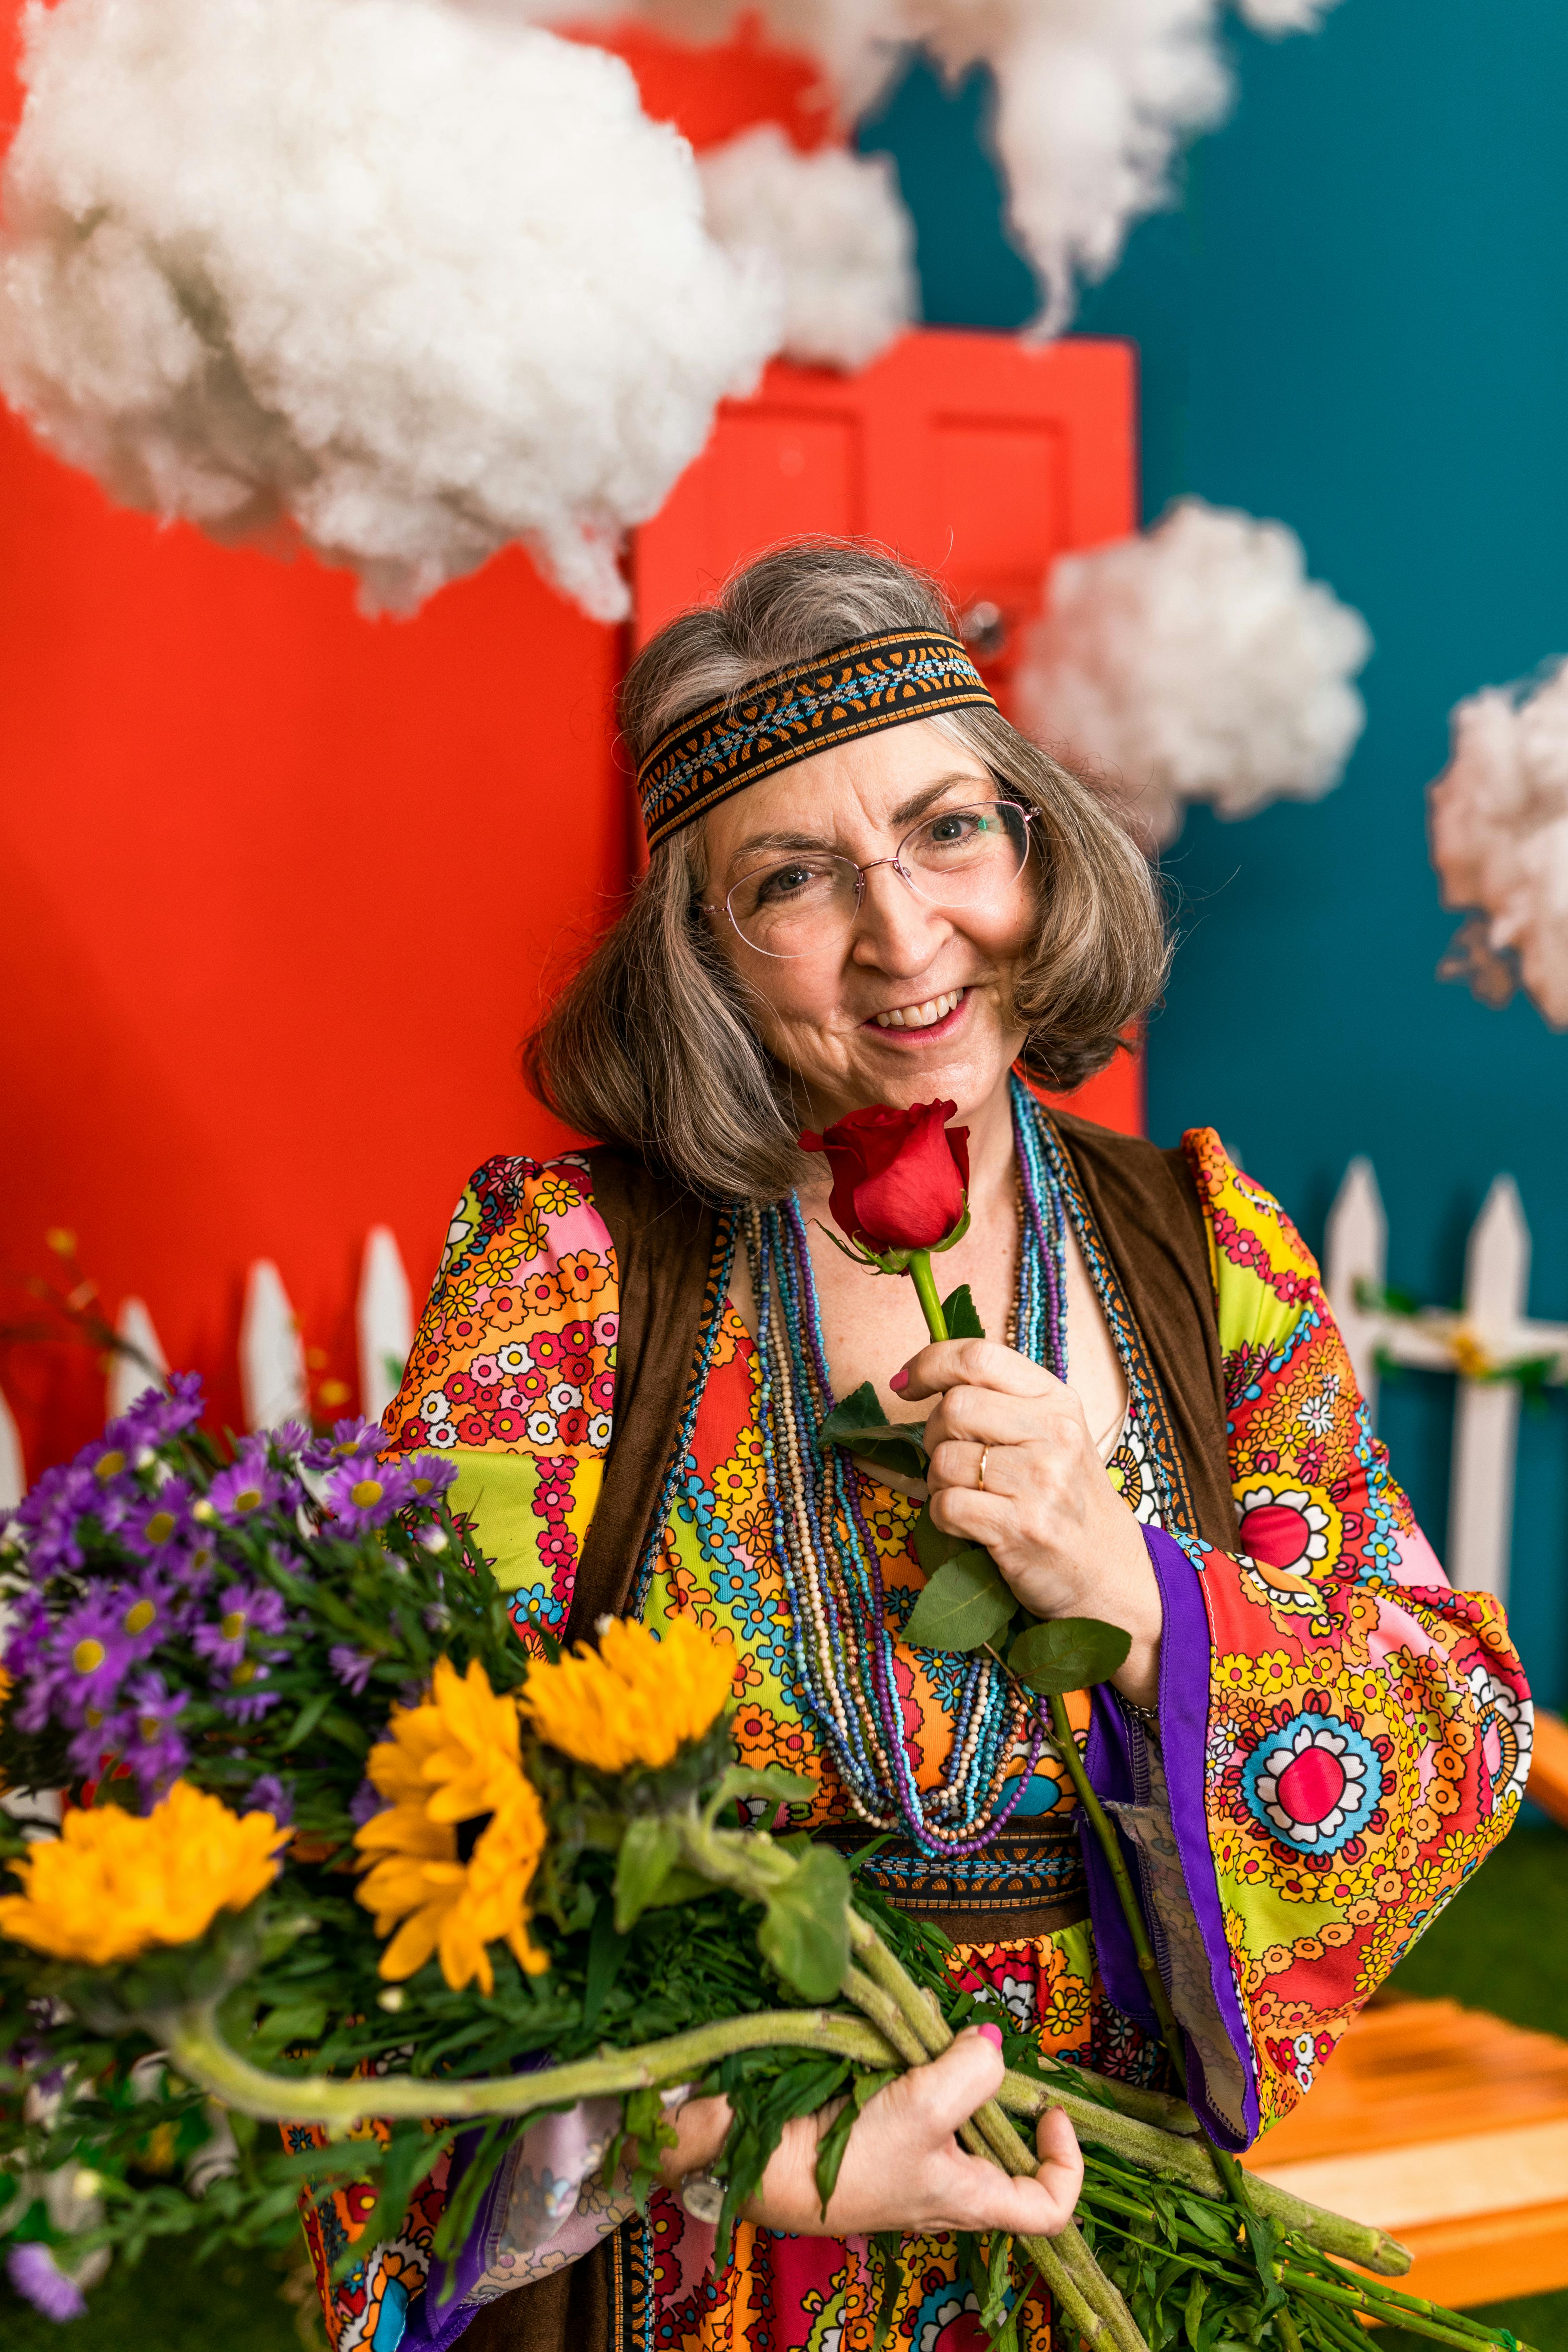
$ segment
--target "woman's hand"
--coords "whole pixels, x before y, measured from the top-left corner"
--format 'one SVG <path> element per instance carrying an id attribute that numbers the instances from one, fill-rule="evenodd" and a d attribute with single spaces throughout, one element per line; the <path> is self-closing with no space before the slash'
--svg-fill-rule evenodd
<path id="1" fill-rule="evenodd" d="M 1071 2126 L 1062 2110 L 1049 2109 L 1039 2123 L 1036 2145 L 1043 2162 L 1034 2178 L 1007 2176 L 996 2164 L 962 2150 L 954 2133 L 1000 2085 L 1005 2067 L 992 2029 L 966 2028 L 942 2055 L 901 2075 L 870 2100 L 853 2126 L 825 2221 L 814 2178 L 818 2142 L 838 2109 L 790 2122 L 744 2216 L 774 2231 L 810 2236 L 848 2236 L 889 2231 L 910 2235 L 968 2231 L 1055 2236 L 1071 2217 L 1080 2189 L 1084 2166 Z M 730 2126 L 727 2100 L 694 2100 L 679 2112 L 678 2146 L 665 2159 L 665 2181 L 679 2192 L 679 2179 L 713 2162 Z"/>
<path id="2" fill-rule="evenodd" d="M 892 1383 L 905 1400 L 940 1399 L 926 1425 L 931 1518 L 942 1531 L 985 1546 L 1021 1602 L 1038 1618 L 1090 1615 L 1127 1629 L 1133 1645 L 1114 1684 L 1134 1704 L 1155 1704 L 1163 1612 L 1158 1586 L 1137 1522 L 1108 1479 L 1075 1391 L 1022 1355 L 992 1340 L 963 1339 L 930 1344 L 911 1358 Z M 984 1487 L 978 1486 L 984 1448 Z"/>

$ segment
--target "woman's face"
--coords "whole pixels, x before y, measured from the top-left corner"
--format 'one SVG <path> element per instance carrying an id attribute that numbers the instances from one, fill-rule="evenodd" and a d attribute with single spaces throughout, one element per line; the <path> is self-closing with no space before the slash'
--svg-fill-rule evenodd
<path id="1" fill-rule="evenodd" d="M 710 878 L 702 898 L 719 947 L 747 985 L 763 1044 L 804 1082 L 808 1117 L 820 1129 L 858 1107 L 953 1099 L 961 1119 L 992 1097 L 1022 1047 L 1025 1033 L 1010 1012 L 1014 982 L 1035 927 L 1037 903 L 1031 863 L 998 882 L 981 903 L 946 907 L 910 887 L 889 863 L 911 830 L 945 812 L 997 801 L 1001 792 L 981 760 L 925 721 L 910 721 L 797 762 L 724 801 L 704 820 Z M 739 934 L 724 906 L 732 887 L 744 883 L 744 911 L 758 904 L 757 876 L 772 877 L 772 904 L 786 905 L 801 872 L 790 860 L 826 851 L 869 868 L 853 926 L 804 953 L 782 959 L 761 951 Z"/>

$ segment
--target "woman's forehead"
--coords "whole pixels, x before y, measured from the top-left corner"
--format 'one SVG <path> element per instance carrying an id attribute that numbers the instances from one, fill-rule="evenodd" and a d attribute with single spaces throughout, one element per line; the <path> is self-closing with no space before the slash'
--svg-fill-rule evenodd
<path id="1" fill-rule="evenodd" d="M 992 781 L 981 759 L 928 720 L 918 720 L 838 745 L 793 763 L 721 803 L 704 819 L 710 859 L 725 863 L 751 849 L 783 841 L 857 838 L 916 823 L 926 809 L 959 791 L 989 788 Z"/>

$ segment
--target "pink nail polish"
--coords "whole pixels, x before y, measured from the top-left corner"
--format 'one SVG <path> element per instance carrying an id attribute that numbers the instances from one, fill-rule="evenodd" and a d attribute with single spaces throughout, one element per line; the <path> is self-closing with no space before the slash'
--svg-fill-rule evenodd
<path id="1" fill-rule="evenodd" d="M 996 2024 L 986 2022 L 979 2025 L 976 2030 L 981 2036 L 988 2040 L 999 2051 L 1003 2048 L 1004 2037 L 1002 2030 Z"/>
<path id="2" fill-rule="evenodd" d="M 901 1369 L 890 1378 L 889 1385 L 892 1390 L 900 1393 L 907 1387 L 910 1375 L 907 1369 Z"/>

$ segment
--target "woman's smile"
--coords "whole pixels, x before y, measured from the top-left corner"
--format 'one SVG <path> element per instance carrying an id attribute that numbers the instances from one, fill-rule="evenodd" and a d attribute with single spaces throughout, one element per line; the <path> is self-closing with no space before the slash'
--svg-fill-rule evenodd
<path id="1" fill-rule="evenodd" d="M 900 1050 L 916 1049 L 929 1043 L 946 1042 L 961 1026 L 971 1002 L 971 991 L 967 985 L 940 992 L 920 1003 L 910 1003 L 877 1013 L 860 1024 Z"/>

